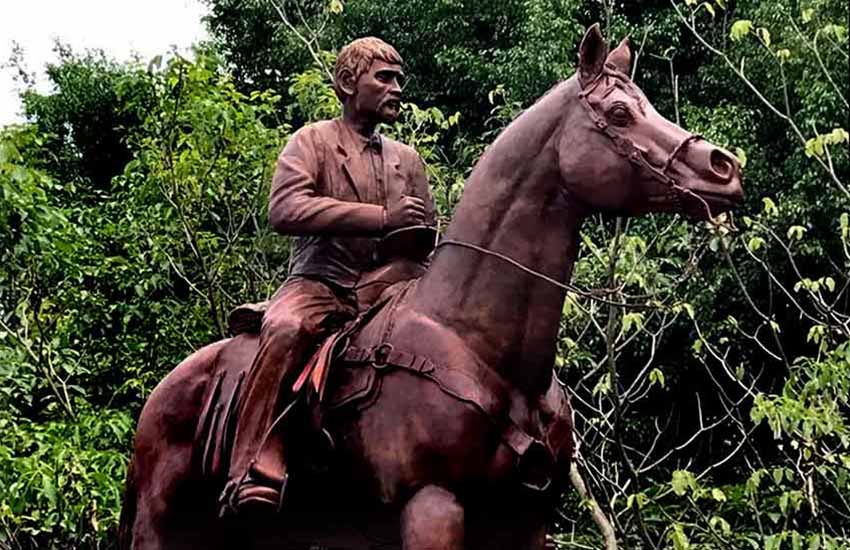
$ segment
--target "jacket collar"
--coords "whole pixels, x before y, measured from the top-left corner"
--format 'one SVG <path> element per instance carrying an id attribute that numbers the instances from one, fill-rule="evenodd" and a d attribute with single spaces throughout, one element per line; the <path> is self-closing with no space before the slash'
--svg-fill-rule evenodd
<path id="1" fill-rule="evenodd" d="M 337 126 L 337 149 L 347 160 L 352 156 L 361 152 L 368 144 L 368 139 L 359 135 L 340 118 L 335 118 L 334 122 Z M 378 150 L 382 152 L 385 162 L 391 165 L 399 165 L 399 159 L 398 154 L 390 140 L 375 132 L 370 139 L 375 140 L 379 140 L 379 146 Z"/>

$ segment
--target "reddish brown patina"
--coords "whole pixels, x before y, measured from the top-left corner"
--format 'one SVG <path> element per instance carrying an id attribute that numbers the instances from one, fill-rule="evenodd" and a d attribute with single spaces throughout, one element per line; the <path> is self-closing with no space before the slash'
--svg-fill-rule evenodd
<path id="1" fill-rule="evenodd" d="M 729 209 L 742 198 L 739 166 L 734 157 L 659 116 L 628 76 L 631 54 L 625 41 L 610 54 L 596 25 L 581 42 L 578 74 L 559 84 L 513 122 L 486 151 L 469 177 L 461 202 L 426 275 L 394 297 L 345 343 L 344 364 L 334 366 L 323 423 L 337 444 L 326 472 L 316 472 L 307 456 L 287 489 L 284 509 L 277 515 L 258 517 L 242 514 L 219 521 L 217 500 L 227 475 L 229 445 L 207 435 L 228 424 L 235 388 L 257 351 L 258 338 L 247 334 L 207 346 L 186 359 L 153 391 L 139 422 L 121 525 L 123 547 L 138 550 L 197 548 L 308 548 L 312 542 L 331 548 L 403 548 L 407 550 L 543 549 L 547 521 L 564 481 L 572 451 L 570 411 L 551 369 L 565 290 L 555 283 L 570 280 L 582 219 L 597 211 L 631 215 L 663 211 L 682 212 L 701 220 Z M 337 396 L 333 387 L 347 388 Z"/>

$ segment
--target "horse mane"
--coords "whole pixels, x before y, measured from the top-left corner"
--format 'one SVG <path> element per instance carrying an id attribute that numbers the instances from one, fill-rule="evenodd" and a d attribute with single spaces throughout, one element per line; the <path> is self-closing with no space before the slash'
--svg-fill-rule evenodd
<path id="1" fill-rule="evenodd" d="M 476 163 L 467 181 L 469 184 L 476 174 L 490 167 L 490 163 L 509 162 L 518 155 L 513 147 L 502 155 L 494 156 L 493 152 L 498 151 L 506 144 L 515 133 L 521 132 L 536 133 L 550 127 L 553 132 L 559 127 L 567 113 L 565 104 L 559 110 L 552 106 L 553 101 L 561 101 L 566 99 L 566 90 L 572 87 L 574 80 L 573 77 L 556 82 L 539 98 L 532 105 L 518 113 L 490 145 L 488 145 Z M 558 115 L 542 117 L 549 114 L 549 110 L 543 114 L 543 109 L 551 108 Z M 565 96 L 558 96 L 562 91 Z"/>

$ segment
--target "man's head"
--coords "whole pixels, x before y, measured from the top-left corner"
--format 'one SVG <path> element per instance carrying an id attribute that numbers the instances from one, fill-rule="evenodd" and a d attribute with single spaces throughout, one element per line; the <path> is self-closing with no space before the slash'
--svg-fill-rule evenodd
<path id="1" fill-rule="evenodd" d="M 355 40 L 341 50 L 336 61 L 334 88 L 336 93 L 346 108 L 351 110 L 359 116 L 379 122 L 392 122 L 398 117 L 401 97 L 401 82 L 404 76 L 401 68 L 402 58 L 392 46 L 375 37 L 368 37 Z"/>

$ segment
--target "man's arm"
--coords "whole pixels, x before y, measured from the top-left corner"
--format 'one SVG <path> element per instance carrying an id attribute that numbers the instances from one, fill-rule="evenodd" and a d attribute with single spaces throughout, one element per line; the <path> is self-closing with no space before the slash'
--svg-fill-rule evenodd
<path id="1" fill-rule="evenodd" d="M 371 204 L 343 201 L 319 194 L 316 184 L 319 177 L 319 146 L 311 138 L 309 130 L 303 129 L 295 133 L 278 158 L 269 199 L 269 221 L 276 231 L 289 235 L 306 235 L 311 234 L 376 236 L 381 234 L 384 228 L 385 216 L 383 207 Z"/>

